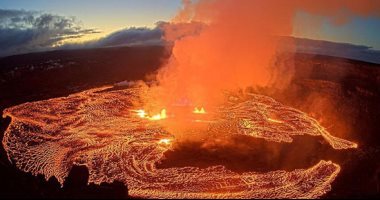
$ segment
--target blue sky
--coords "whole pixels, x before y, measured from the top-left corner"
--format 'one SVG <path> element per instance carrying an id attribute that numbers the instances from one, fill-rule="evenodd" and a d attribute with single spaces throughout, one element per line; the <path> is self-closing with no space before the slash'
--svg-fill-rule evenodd
<path id="1" fill-rule="evenodd" d="M 19 9 L 40 11 L 67 16 L 74 16 L 83 23 L 83 26 L 87 28 L 95 28 L 100 30 L 103 34 L 108 34 L 114 31 L 133 26 L 139 27 L 143 26 L 148 27 L 154 27 L 156 21 L 167 21 L 171 19 L 181 7 L 181 0 L 0 0 L 0 9 Z M 299 11 L 294 21 L 294 36 L 307 38 L 365 45 L 380 50 L 380 17 L 357 17 L 343 25 L 337 26 L 333 25 L 326 19 L 322 20 L 323 22 L 319 28 L 311 27 L 309 22 L 313 20 L 319 16 L 313 16 Z"/>

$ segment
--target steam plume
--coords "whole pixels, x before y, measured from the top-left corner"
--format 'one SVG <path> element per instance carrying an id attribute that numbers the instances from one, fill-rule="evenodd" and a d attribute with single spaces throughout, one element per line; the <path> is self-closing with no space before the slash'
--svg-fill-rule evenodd
<path id="1" fill-rule="evenodd" d="M 294 17 L 297 11 L 301 10 L 316 15 L 320 15 L 328 17 L 339 25 L 346 22 L 356 15 L 366 16 L 378 14 L 380 9 L 380 1 L 370 0 L 356 0 L 344 1 L 340 0 L 322 1 L 307 1 L 293 0 L 289 1 L 261 0 L 220 0 L 216 1 L 184 1 L 184 7 L 172 21 L 173 24 L 195 22 L 206 24 L 201 30 L 195 34 L 177 39 L 174 44 L 172 56 L 167 65 L 158 74 L 159 87 L 153 88 L 154 94 L 167 105 L 183 100 L 188 100 L 192 103 L 198 105 L 214 104 L 220 100 L 221 91 L 227 89 L 244 88 L 249 86 L 258 87 L 269 87 L 284 88 L 290 80 L 293 72 L 292 59 L 288 57 L 285 65 L 275 61 L 280 53 L 281 41 L 279 36 L 288 36 L 292 34 Z M 175 38 L 172 31 L 167 29 L 166 32 L 170 33 L 168 39 Z M 296 48 L 293 44 L 290 48 Z"/>

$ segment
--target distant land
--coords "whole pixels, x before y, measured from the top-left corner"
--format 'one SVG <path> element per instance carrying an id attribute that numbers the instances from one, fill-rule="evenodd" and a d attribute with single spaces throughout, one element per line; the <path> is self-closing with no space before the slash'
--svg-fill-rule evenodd
<path id="1" fill-rule="evenodd" d="M 281 47 L 297 53 L 305 53 L 309 54 L 322 55 L 345 58 L 373 63 L 380 64 L 380 50 L 374 49 L 368 46 L 346 43 L 340 43 L 328 41 L 303 38 L 298 38 L 287 36 L 280 36 L 285 41 L 296 45 L 295 50 L 286 45 Z M 163 33 L 157 28 L 155 29 L 134 29 L 119 33 L 119 31 L 97 42 L 80 45 L 72 44 L 74 45 L 66 45 L 54 48 L 49 48 L 42 50 L 37 50 L 29 53 L 43 52 L 47 52 L 59 50 L 65 50 L 96 49 L 100 48 L 123 47 L 146 46 L 171 46 L 172 42 L 167 42 L 162 39 Z M 0 59 L 11 56 L 4 53 L 0 53 Z M 16 53 L 15 55 L 29 54 L 27 53 Z M 140 34 L 131 34 L 137 32 Z"/>

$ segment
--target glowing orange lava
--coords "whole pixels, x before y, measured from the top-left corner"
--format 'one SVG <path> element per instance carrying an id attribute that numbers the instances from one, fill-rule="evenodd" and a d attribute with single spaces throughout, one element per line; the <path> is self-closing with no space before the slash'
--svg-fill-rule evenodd
<path id="1" fill-rule="evenodd" d="M 270 122 L 277 123 L 284 123 L 282 121 L 270 118 L 266 119 Z"/>
<path id="2" fill-rule="evenodd" d="M 109 91 L 104 88 L 90 90 L 64 97 L 22 104 L 4 110 L 4 115 L 12 118 L 11 123 L 5 133 L 3 143 L 9 159 L 21 170 L 35 174 L 44 174 L 46 179 L 55 176 L 62 183 L 74 164 L 87 166 L 89 170 L 89 182 L 98 184 L 118 180 L 128 185 L 129 194 L 134 197 L 157 198 L 316 198 L 329 191 L 332 183 L 340 171 L 340 166 L 330 161 L 323 160 L 307 169 L 298 169 L 291 171 L 272 171 L 263 173 L 255 172 L 235 173 L 222 166 L 213 166 L 205 168 L 187 167 L 157 168 L 156 164 L 162 160 L 165 152 L 171 149 L 175 140 L 174 135 L 166 130 L 157 121 L 151 120 L 156 118 L 134 107 L 143 93 L 141 87 Z M 266 96 L 251 94 L 251 98 L 247 100 L 232 98 L 216 112 L 218 117 L 214 119 L 207 130 L 210 134 L 223 132 L 258 137 L 277 142 L 290 142 L 293 135 L 309 134 L 315 136 L 323 136 L 335 149 L 354 148 L 357 144 L 331 135 L 313 119 L 299 111 L 283 105 Z M 164 109 L 156 119 L 167 117 Z M 280 123 L 269 120 L 273 115 Z"/>
<path id="3" fill-rule="evenodd" d="M 159 144 L 163 144 L 168 145 L 172 142 L 171 141 L 170 139 L 161 139 L 160 141 L 159 139 Z"/>
<path id="4" fill-rule="evenodd" d="M 194 111 L 193 112 L 193 113 L 198 114 L 205 114 L 206 112 L 204 108 L 202 106 L 199 110 L 198 107 L 195 107 Z"/>
<path id="5" fill-rule="evenodd" d="M 137 115 L 141 118 L 145 118 L 151 120 L 159 120 L 166 119 L 167 117 L 166 113 L 166 109 L 162 109 L 160 113 L 152 116 L 150 116 L 142 109 L 138 109 L 140 110 L 133 110 L 131 111 L 136 112 Z"/>

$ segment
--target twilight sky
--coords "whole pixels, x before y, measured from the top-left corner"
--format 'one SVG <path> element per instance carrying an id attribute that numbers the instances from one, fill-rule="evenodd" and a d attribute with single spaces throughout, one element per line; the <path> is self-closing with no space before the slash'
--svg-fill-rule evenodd
<path id="1" fill-rule="evenodd" d="M 155 22 L 160 21 L 169 21 L 181 7 L 181 0 L 0 0 L 0 9 L 7 10 L 39 11 L 61 16 L 73 16 L 80 21 L 82 26 L 87 29 L 96 30 L 81 39 L 91 39 L 104 36 L 116 31 L 130 27 L 147 27 L 151 28 L 155 27 Z M 318 18 L 318 16 L 313 16 L 300 10 L 297 14 L 294 20 L 294 27 L 293 36 L 314 39 L 356 44 L 368 46 L 380 50 L 380 15 L 360 18 L 358 17 L 343 25 L 333 27 L 327 19 L 322 19 L 322 24 L 318 29 L 311 26 L 309 22 Z M 2 17 L 0 12 L 0 18 Z"/>
<path id="2" fill-rule="evenodd" d="M 96 28 L 103 32 L 101 34 L 108 34 L 114 31 L 133 26 L 139 27 L 144 26 L 149 27 L 153 27 L 157 21 L 169 21 L 181 7 L 181 0 L 0 0 L 0 8 L 5 9 L 19 9 L 39 11 L 66 16 L 74 16 L 83 23 L 86 28 Z"/>

